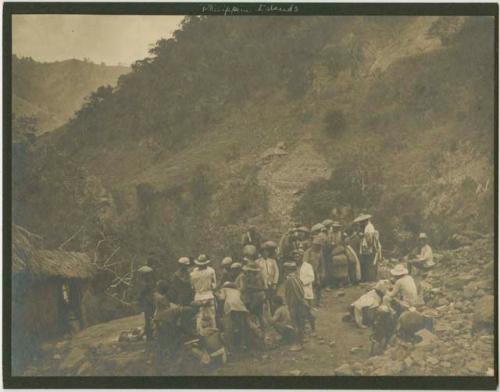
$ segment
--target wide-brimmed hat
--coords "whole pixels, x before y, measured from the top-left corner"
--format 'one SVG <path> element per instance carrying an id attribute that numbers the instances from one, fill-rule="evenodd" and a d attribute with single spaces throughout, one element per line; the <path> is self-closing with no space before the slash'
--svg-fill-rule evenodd
<path id="1" fill-rule="evenodd" d="M 385 294 L 387 291 L 389 287 L 389 282 L 386 280 L 379 280 L 374 287 L 374 289 L 379 291 Z"/>
<path id="2" fill-rule="evenodd" d="M 325 229 L 325 225 L 321 223 L 316 223 L 318 224 L 313 225 L 311 229 L 311 232 L 317 232 L 322 230 Z"/>
<path id="3" fill-rule="evenodd" d="M 243 255 L 246 256 L 254 256 L 257 254 L 257 250 L 255 246 L 253 245 L 245 245 L 243 249 Z"/>
<path id="4" fill-rule="evenodd" d="M 195 264 L 201 266 L 209 264 L 210 262 L 209 258 L 204 254 L 200 254 L 196 260 L 195 259 Z"/>
<path id="5" fill-rule="evenodd" d="M 311 231 L 305 226 L 300 226 L 297 230 L 305 233 L 309 233 Z"/>
<path id="6" fill-rule="evenodd" d="M 243 266 L 243 270 L 246 271 L 251 271 L 256 272 L 260 271 L 260 269 L 257 264 L 253 261 L 249 261 L 247 265 Z"/>
<path id="7" fill-rule="evenodd" d="M 231 265 L 232 263 L 232 258 L 230 257 L 225 257 L 222 261 L 221 265 L 222 264 L 224 266 Z"/>
<path id="8" fill-rule="evenodd" d="M 235 262 L 231 264 L 230 269 L 238 269 L 242 268 L 242 264 L 238 262 Z"/>
<path id="9" fill-rule="evenodd" d="M 325 226 L 329 226 L 333 224 L 335 222 L 331 219 L 326 219 L 321 223 Z"/>
<path id="10" fill-rule="evenodd" d="M 352 222 L 357 223 L 362 222 L 368 220 L 372 218 L 372 215 L 368 214 L 361 214 Z"/>
<path id="11" fill-rule="evenodd" d="M 190 265 L 190 259 L 187 257 L 183 256 L 178 259 L 178 263 L 184 265 Z"/>
<path id="12" fill-rule="evenodd" d="M 271 240 L 264 242 L 261 247 L 263 249 L 275 249 L 277 248 L 277 244 L 273 241 L 269 241 Z"/>
<path id="13" fill-rule="evenodd" d="M 390 270 L 390 273 L 394 276 L 398 276 L 405 275 L 409 273 L 407 268 L 402 264 L 399 264 L 394 267 L 394 268 Z"/>
<path id="14" fill-rule="evenodd" d="M 153 271 L 154 270 L 150 267 L 146 265 L 141 267 L 136 271 L 142 274 L 148 273 L 152 273 Z"/>
<path id="15" fill-rule="evenodd" d="M 342 228 L 342 224 L 340 222 L 336 221 L 334 221 L 331 225 L 332 228 Z"/>
<path id="16" fill-rule="evenodd" d="M 288 261 L 283 264 L 284 267 L 290 269 L 294 269 L 298 266 L 297 265 L 296 263 L 292 261 Z"/>
<path id="17" fill-rule="evenodd" d="M 425 239 L 429 238 L 427 236 L 427 234 L 422 232 L 423 233 L 420 233 L 418 238 L 421 239 Z"/>

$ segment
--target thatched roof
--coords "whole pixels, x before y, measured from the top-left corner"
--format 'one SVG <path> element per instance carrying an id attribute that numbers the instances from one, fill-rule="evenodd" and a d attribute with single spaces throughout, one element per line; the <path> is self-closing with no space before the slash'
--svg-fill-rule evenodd
<path id="1" fill-rule="evenodd" d="M 84 279 L 93 277 L 96 272 L 96 267 L 85 253 L 75 252 L 70 252 L 55 250 L 40 250 L 34 252 L 33 257 L 29 266 L 29 269 L 32 274 L 38 276 L 49 276 L 69 278 L 77 278 Z"/>
<path id="2" fill-rule="evenodd" d="M 41 241 L 40 237 L 28 231 L 20 226 L 14 224 L 12 227 L 12 273 L 19 273 L 25 271 L 32 256 Z"/>
<path id="3" fill-rule="evenodd" d="M 45 277 L 52 277 L 75 278 L 84 279 L 93 277 L 96 272 L 96 267 L 85 253 L 61 251 L 62 250 L 40 250 L 41 241 L 41 237 L 38 236 L 17 225 L 13 225 L 12 238 L 13 245 L 12 252 L 12 271 L 14 274 L 24 272 L 40 278 Z"/>

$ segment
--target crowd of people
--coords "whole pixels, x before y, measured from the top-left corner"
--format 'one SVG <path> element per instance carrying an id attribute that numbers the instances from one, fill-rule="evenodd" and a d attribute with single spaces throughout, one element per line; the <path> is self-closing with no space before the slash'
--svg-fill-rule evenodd
<path id="1" fill-rule="evenodd" d="M 389 271 L 394 279 L 377 281 L 382 252 L 379 233 L 373 225 L 371 215 L 361 214 L 347 227 L 334 220 L 328 219 L 311 227 L 294 224 L 282 237 L 278 244 L 270 240 L 264 240 L 255 227 L 249 227 L 241 239 L 241 256 L 236 259 L 225 257 L 216 266 L 205 253 L 193 259 L 185 256 L 178 259 L 178 268 L 169 281 L 155 281 L 154 269 L 147 265 L 138 270 L 140 278 L 139 303 L 144 311 L 145 321 L 144 331 L 147 341 L 155 341 L 160 362 L 174 358 L 186 342 L 203 363 L 208 364 L 219 358 L 223 363 L 230 356 L 261 349 L 265 342 L 266 332 L 272 330 L 282 344 L 290 344 L 290 351 L 302 351 L 306 332 L 315 337 L 316 309 L 322 306 L 322 292 L 362 282 L 370 286 L 369 290 L 348 307 L 344 319 L 361 328 L 373 327 L 373 350 L 383 350 L 396 330 L 398 321 L 405 313 L 414 311 L 419 302 L 416 284 L 410 272 L 432 268 L 434 262 L 431 248 L 424 233 L 419 236 L 420 250 L 415 257 L 395 266 Z"/>

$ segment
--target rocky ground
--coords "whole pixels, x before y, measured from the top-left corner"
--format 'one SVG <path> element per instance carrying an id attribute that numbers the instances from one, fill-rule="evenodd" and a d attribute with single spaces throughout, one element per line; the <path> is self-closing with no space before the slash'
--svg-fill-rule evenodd
<path id="1" fill-rule="evenodd" d="M 359 329 L 341 320 L 346 307 L 371 286 L 366 284 L 339 290 L 325 292 L 322 305 L 315 313 L 317 320 L 317 335 L 308 337 L 304 350 L 298 353 L 289 351 L 287 346 L 269 346 L 265 349 L 231 359 L 223 366 L 216 368 L 204 368 L 192 363 L 179 369 L 166 369 L 159 374 L 196 375 L 378 375 L 493 375 L 494 364 L 493 303 L 494 270 L 493 265 L 493 243 L 491 239 L 479 239 L 470 244 L 438 254 L 438 267 L 424 275 L 417 275 L 417 281 L 426 303 L 420 310 L 434 319 L 433 331 L 419 330 L 420 342 L 410 343 L 395 339 L 383 355 L 370 357 L 369 329 Z M 155 375 L 153 350 L 149 349 L 143 340 L 119 341 L 120 331 L 131 331 L 142 326 L 143 320 L 141 314 L 93 326 L 68 339 L 44 344 L 41 354 L 26 371 L 24 375 L 97 375 L 142 376 Z M 385 278 L 394 261 L 387 261 L 380 267 L 381 276 Z"/>

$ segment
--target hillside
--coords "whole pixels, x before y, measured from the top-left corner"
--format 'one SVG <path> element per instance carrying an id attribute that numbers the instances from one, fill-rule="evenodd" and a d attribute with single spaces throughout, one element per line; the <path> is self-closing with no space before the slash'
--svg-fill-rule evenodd
<path id="1" fill-rule="evenodd" d="M 149 252 L 156 254 L 167 271 L 179 255 L 207 252 L 218 258 L 227 253 L 239 256 L 238 238 L 246 224 L 257 224 L 264 235 L 277 240 L 292 219 L 311 224 L 332 215 L 332 208 L 343 212 L 338 217 L 347 223 L 360 210 L 370 210 L 382 235 L 384 249 L 403 253 L 420 230 L 428 232 L 436 246 L 446 247 L 453 234 L 466 230 L 493 232 L 493 19 L 466 17 L 205 17 L 189 17 L 172 39 L 159 41 L 152 51 L 153 58 L 138 61 L 114 88 L 101 88 L 93 93 L 70 122 L 36 143 L 26 183 L 15 188 L 19 208 L 15 209 L 15 219 L 33 231 L 44 234 L 47 244 L 55 247 L 83 227 L 69 247 L 94 252 L 96 242 L 106 237 L 108 255 L 119 246 L 116 258 L 141 264 Z M 282 153 L 271 152 L 282 141 Z"/>
<path id="2" fill-rule="evenodd" d="M 38 120 L 38 131 L 42 133 L 52 130 L 61 126 L 71 118 L 84 102 L 84 98 L 100 86 L 107 85 L 115 85 L 119 77 L 129 71 L 129 67 L 100 65 L 75 59 L 55 62 L 38 62 L 30 58 L 20 58 L 14 55 L 12 59 L 13 115 L 17 117 L 26 116 L 35 116 Z"/>

